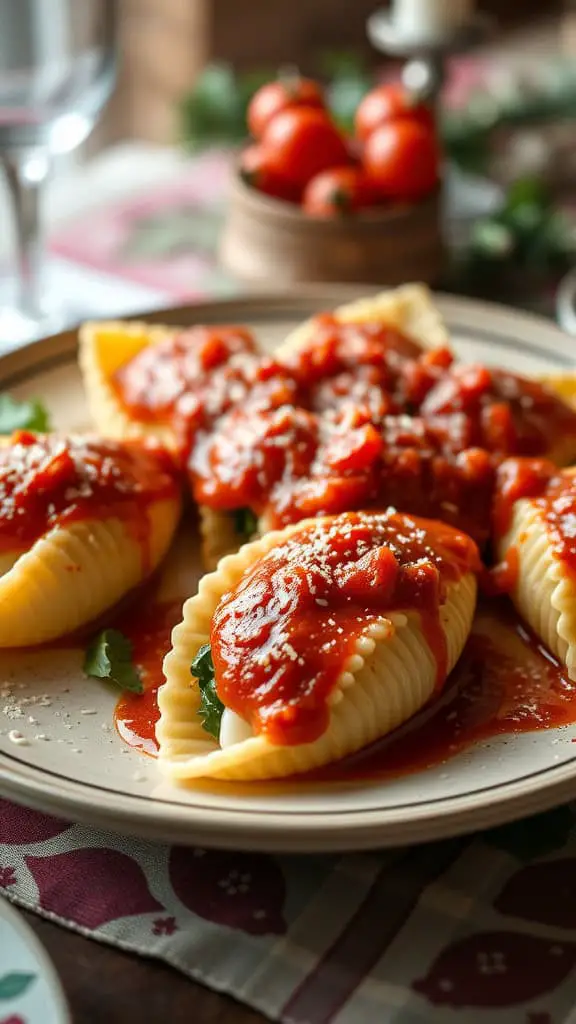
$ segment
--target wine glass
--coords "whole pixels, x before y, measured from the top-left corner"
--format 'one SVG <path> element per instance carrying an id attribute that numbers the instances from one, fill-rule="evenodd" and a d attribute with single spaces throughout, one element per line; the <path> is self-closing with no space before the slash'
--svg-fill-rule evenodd
<path id="1" fill-rule="evenodd" d="M 14 214 L 16 242 L 16 292 L 13 306 L 0 308 L 0 346 L 27 341 L 61 327 L 70 317 L 62 310 L 51 308 L 42 285 L 43 250 L 41 236 L 40 197 L 51 167 L 52 156 L 72 151 L 87 138 L 112 91 L 115 79 L 115 0 L 0 0 L 0 162 L 5 172 Z"/>

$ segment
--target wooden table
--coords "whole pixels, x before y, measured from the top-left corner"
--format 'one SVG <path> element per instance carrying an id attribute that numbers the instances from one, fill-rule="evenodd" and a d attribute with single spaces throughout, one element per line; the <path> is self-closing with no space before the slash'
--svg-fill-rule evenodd
<path id="1" fill-rule="evenodd" d="M 61 980 L 71 1011 L 73 1024 L 126 1024 L 127 1020 L 148 1024 L 266 1024 L 263 1016 L 241 1006 L 228 996 L 218 995 L 160 962 L 120 951 L 93 941 L 29 913 L 24 913 L 25 918 L 50 956 Z"/>

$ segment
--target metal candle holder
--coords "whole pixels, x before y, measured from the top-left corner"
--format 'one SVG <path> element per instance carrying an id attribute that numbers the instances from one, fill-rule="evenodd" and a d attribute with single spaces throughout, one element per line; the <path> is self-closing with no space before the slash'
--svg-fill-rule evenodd
<path id="1" fill-rule="evenodd" d="M 451 54 L 463 52 L 484 42 L 494 31 L 494 21 L 483 14 L 474 14 L 467 24 L 460 26 L 449 35 L 433 38 L 424 36 L 420 38 L 412 33 L 408 35 L 398 28 L 387 10 L 377 10 L 369 18 L 367 24 L 368 37 L 374 48 L 387 55 L 406 59 L 402 72 L 402 79 L 407 88 L 417 93 L 430 102 L 436 102 L 444 81 L 446 58 Z"/>

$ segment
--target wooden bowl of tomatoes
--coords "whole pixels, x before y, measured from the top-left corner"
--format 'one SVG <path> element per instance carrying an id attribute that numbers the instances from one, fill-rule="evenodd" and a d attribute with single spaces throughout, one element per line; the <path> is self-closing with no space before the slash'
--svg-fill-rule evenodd
<path id="1" fill-rule="evenodd" d="M 253 97 L 248 110 L 248 128 L 254 141 L 242 151 L 233 175 L 227 219 L 221 242 L 221 260 L 240 279 L 276 284 L 280 281 L 346 281 L 391 284 L 414 278 L 433 284 L 443 268 L 444 250 L 441 227 L 441 155 L 433 112 L 397 82 L 378 86 L 366 95 L 356 110 L 353 136 L 343 135 L 329 114 L 320 86 L 310 79 L 294 78 L 265 84 Z"/>

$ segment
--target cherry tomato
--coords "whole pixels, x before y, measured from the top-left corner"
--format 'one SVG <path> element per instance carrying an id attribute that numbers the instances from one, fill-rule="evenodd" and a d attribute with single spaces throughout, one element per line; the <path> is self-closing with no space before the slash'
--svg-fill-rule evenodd
<path id="1" fill-rule="evenodd" d="M 324 101 L 321 89 L 317 83 L 310 79 L 297 77 L 267 83 L 255 93 L 250 102 L 247 113 L 247 121 L 251 135 L 257 140 L 261 139 L 266 127 L 273 117 L 281 111 L 291 106 L 324 109 Z"/>
<path id="2" fill-rule="evenodd" d="M 239 174 L 244 182 L 262 193 L 291 202 L 297 203 L 301 197 L 298 189 L 279 174 L 271 162 L 270 155 L 262 145 L 255 144 L 248 147 L 242 152 L 239 163 Z"/>
<path id="3" fill-rule="evenodd" d="M 368 180 L 362 169 L 350 166 L 329 169 L 321 172 L 310 180 L 305 189 L 302 201 L 303 210 L 311 216 L 330 217 L 345 215 L 370 205 L 372 193 Z"/>
<path id="4" fill-rule="evenodd" d="M 354 121 L 355 133 L 360 140 L 366 141 L 372 132 L 383 123 L 396 120 L 409 118 L 433 130 L 435 126 L 434 114 L 430 107 L 414 98 L 413 94 L 400 83 L 391 83 L 378 86 L 366 94 L 357 108 Z"/>
<path id="5" fill-rule="evenodd" d="M 289 108 L 276 115 L 268 125 L 263 136 L 263 144 L 269 152 L 275 168 L 281 176 L 298 187 L 303 188 L 313 176 L 328 168 L 347 164 L 349 159 L 345 141 L 324 111 L 304 108 Z"/>
<path id="6" fill-rule="evenodd" d="M 417 200 L 433 190 L 438 180 L 440 156 L 436 138 L 429 128 L 410 120 L 401 120 L 380 125 L 367 139 L 364 150 L 364 167 L 377 193 L 382 197 L 395 200 Z"/>

